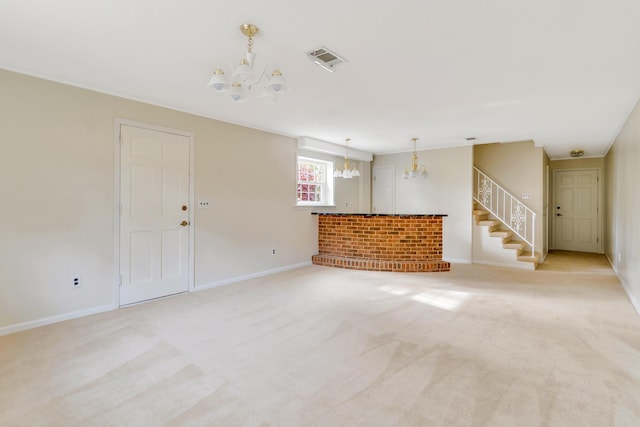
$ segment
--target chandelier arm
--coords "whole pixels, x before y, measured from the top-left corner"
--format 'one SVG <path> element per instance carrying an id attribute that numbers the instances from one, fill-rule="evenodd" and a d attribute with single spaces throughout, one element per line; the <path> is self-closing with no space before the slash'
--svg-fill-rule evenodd
<path id="1" fill-rule="evenodd" d="M 226 60 L 223 60 L 218 62 L 217 68 L 223 69 L 224 72 L 230 71 L 231 75 L 234 71 L 234 68 L 232 64 L 230 62 Z M 225 65 L 227 69 L 223 68 L 222 64 L 223 65 Z"/>

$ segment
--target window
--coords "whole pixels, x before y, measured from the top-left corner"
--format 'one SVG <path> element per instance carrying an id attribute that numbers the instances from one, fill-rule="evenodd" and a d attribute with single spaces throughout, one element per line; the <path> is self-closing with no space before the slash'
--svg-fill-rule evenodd
<path id="1" fill-rule="evenodd" d="M 296 174 L 297 180 L 297 206 L 326 206 L 333 205 L 333 162 L 303 157 L 298 157 L 297 162 L 297 170 Z"/>

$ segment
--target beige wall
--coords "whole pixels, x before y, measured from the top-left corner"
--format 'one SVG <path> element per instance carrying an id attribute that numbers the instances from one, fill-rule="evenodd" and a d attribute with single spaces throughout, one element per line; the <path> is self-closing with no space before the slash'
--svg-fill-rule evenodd
<path id="1" fill-rule="evenodd" d="M 443 224 L 443 258 L 448 261 L 461 262 L 471 262 L 472 238 L 471 222 L 472 208 L 472 156 L 473 152 L 471 147 L 457 147 L 453 148 L 422 151 L 418 152 L 419 162 L 425 165 L 430 175 L 428 179 L 416 178 L 402 179 L 401 175 L 407 166 L 411 164 L 411 153 L 380 155 L 374 157 L 373 167 L 395 165 L 395 213 L 438 213 L 447 214 Z"/>
<path id="2" fill-rule="evenodd" d="M 615 271 L 636 309 L 640 314 L 640 193 L 638 185 L 640 181 L 640 103 L 639 101 L 605 158 L 606 190 L 606 213 L 605 252 L 611 261 Z"/>
<path id="3" fill-rule="evenodd" d="M 543 239 L 544 199 L 545 201 L 544 187 L 545 153 L 542 147 L 536 147 L 532 141 L 525 141 L 521 142 L 484 144 L 474 146 L 474 164 L 481 170 L 488 175 L 504 188 L 517 197 L 528 207 L 536 213 L 536 232 L 535 240 L 536 252 L 542 252 Z M 531 193 L 531 198 L 523 201 L 521 197 L 523 193 Z"/>
<path id="4" fill-rule="evenodd" d="M 549 234 L 550 248 L 554 249 L 555 232 L 554 209 L 555 211 L 554 186 L 554 172 L 558 170 L 585 169 L 595 169 L 599 170 L 600 186 L 598 191 L 599 195 L 598 205 L 601 212 L 605 210 L 604 204 L 605 198 L 603 194 L 605 186 L 602 181 L 606 181 L 605 172 L 605 161 L 604 157 L 599 157 L 595 158 L 583 158 L 554 160 L 550 161 L 551 176 L 550 189 L 550 227 Z M 604 239 L 604 221 L 604 216 L 598 218 L 598 225 L 600 232 L 601 239 Z M 603 249 L 599 250 L 602 254 Z M 601 248 L 604 246 L 601 242 Z"/>
<path id="5" fill-rule="evenodd" d="M 195 286 L 201 286 L 308 262 L 317 249 L 316 220 L 307 208 L 295 208 L 295 166 L 297 142 L 293 139 L 9 72 L 0 70 L 0 111 L 2 150 L 0 158 L 0 201 L 0 333 L 35 324 L 113 307 L 117 290 L 114 256 L 114 122 L 120 118 L 193 133 L 195 138 L 195 198 L 207 196 L 211 203 L 210 209 L 195 209 Z M 370 174 L 369 163 L 360 163 L 364 182 L 336 183 L 337 203 L 354 202 L 353 210 L 367 212 L 370 204 L 368 181 Z M 79 289 L 71 289 L 71 277 L 79 274 L 83 283 Z M 277 256 L 271 255 L 271 247 L 277 248 Z"/>

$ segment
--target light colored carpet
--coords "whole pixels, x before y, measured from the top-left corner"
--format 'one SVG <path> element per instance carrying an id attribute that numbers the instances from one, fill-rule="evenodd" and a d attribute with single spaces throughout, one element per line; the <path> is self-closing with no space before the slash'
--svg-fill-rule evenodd
<path id="1" fill-rule="evenodd" d="M 534 272 L 474 265 L 454 265 L 449 273 L 389 273 L 350 271 L 314 266 L 206 291 L 202 291 L 0 337 L 0 426 L 543 426 L 640 426 L 640 320 L 602 256 L 586 261 L 578 255 L 552 254 L 544 268 Z M 576 271 L 571 265 L 585 264 Z"/>

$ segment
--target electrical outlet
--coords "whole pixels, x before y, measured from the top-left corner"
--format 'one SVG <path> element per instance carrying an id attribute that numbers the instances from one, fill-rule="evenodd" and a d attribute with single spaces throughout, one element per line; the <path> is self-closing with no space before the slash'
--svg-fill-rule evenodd
<path id="1" fill-rule="evenodd" d="M 81 283 L 80 281 L 80 277 L 78 276 L 74 276 L 72 280 L 72 287 L 75 288 L 79 288 Z"/>
<path id="2" fill-rule="evenodd" d="M 274 248 L 272 248 L 272 255 L 276 255 L 276 249 Z"/>

